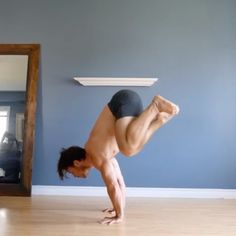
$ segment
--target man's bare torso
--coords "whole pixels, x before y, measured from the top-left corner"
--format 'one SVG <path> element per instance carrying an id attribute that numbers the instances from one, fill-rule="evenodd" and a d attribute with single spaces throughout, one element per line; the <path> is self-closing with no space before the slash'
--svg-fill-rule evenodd
<path id="1" fill-rule="evenodd" d="M 115 135 L 115 118 L 112 114 L 108 106 L 105 106 L 103 110 L 99 116 L 89 136 L 89 138 L 86 144 L 85 145 L 85 149 L 87 154 L 91 159 L 95 167 L 98 168 L 106 161 L 113 158 L 119 151 Z"/>

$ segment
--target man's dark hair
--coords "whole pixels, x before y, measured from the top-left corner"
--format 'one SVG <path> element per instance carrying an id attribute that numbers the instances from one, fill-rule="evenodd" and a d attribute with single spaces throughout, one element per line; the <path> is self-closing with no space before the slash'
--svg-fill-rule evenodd
<path id="1" fill-rule="evenodd" d="M 60 157 L 58 163 L 57 169 L 59 176 L 61 179 L 62 181 L 66 174 L 68 167 L 73 166 L 75 165 L 73 163 L 75 159 L 80 161 L 85 159 L 86 158 L 86 154 L 85 149 L 77 146 L 72 146 L 66 149 L 63 148 L 60 154 Z"/>

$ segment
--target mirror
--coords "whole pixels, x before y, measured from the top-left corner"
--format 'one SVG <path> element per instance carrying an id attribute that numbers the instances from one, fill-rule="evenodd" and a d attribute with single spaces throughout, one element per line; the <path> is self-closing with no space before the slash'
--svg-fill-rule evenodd
<path id="1" fill-rule="evenodd" d="M 37 90 L 37 85 L 39 65 L 39 60 L 40 44 L 0 44 L 0 195 L 27 196 L 31 196 L 32 161 L 34 141 L 35 121 Z"/>

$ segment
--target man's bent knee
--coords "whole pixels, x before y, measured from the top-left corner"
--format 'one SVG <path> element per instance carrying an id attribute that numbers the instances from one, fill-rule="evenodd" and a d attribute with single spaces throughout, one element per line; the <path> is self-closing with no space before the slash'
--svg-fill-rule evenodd
<path id="1" fill-rule="evenodd" d="M 120 152 L 124 155 L 128 157 L 131 157 L 138 153 L 139 150 L 135 148 L 129 148 L 131 147 L 127 148 L 120 149 Z"/>

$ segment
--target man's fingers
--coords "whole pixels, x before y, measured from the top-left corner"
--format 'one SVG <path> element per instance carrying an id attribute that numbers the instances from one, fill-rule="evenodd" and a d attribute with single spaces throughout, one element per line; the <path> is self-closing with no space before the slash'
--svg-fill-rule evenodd
<path id="1" fill-rule="evenodd" d="M 109 224 L 107 223 L 111 220 L 110 219 L 109 217 L 106 217 L 99 221 L 100 224 Z"/>
<path id="2" fill-rule="evenodd" d="M 100 224 L 109 225 L 117 223 L 120 223 L 121 221 L 121 219 L 116 217 L 106 217 L 100 221 L 99 222 Z"/>
<path id="3" fill-rule="evenodd" d="M 102 211 L 102 212 L 106 213 L 110 213 L 111 214 L 115 212 L 115 210 L 110 208 L 107 208 Z"/>

